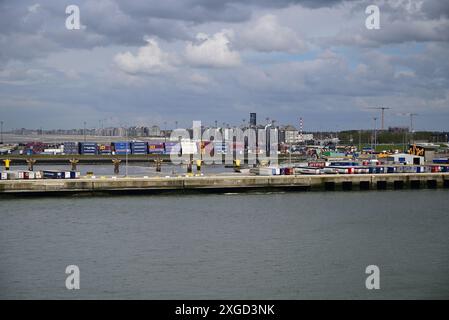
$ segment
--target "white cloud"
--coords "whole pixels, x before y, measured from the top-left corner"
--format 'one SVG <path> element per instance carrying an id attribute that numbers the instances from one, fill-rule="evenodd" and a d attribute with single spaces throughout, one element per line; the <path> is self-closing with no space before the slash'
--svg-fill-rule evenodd
<path id="1" fill-rule="evenodd" d="M 304 51 L 306 48 L 305 42 L 297 35 L 295 31 L 285 26 L 280 25 L 277 17 L 271 14 L 267 14 L 260 17 L 252 24 L 245 29 L 239 37 L 239 46 L 246 48 L 264 52 L 271 52 L 275 51 L 296 53 Z"/>
<path id="2" fill-rule="evenodd" d="M 197 73 L 191 74 L 189 78 L 191 82 L 195 84 L 202 85 L 210 84 L 211 82 L 211 81 L 207 76 Z"/>
<path id="3" fill-rule="evenodd" d="M 40 7 L 41 7 L 39 3 L 36 3 L 36 4 L 29 6 L 28 6 L 27 10 L 28 8 L 28 12 L 35 13 L 37 12 Z"/>
<path id="4" fill-rule="evenodd" d="M 128 73 L 135 74 L 139 73 L 156 74 L 173 70 L 174 68 L 172 64 L 174 59 L 170 54 L 163 52 L 160 48 L 157 42 L 153 39 L 147 39 L 147 45 L 143 47 L 139 48 L 137 55 L 134 55 L 130 52 L 120 53 L 115 56 L 114 60 L 120 69 Z"/>
<path id="5" fill-rule="evenodd" d="M 185 52 L 185 57 L 188 63 L 194 66 L 205 67 L 215 67 L 220 68 L 237 66 L 241 62 L 239 53 L 231 48 L 231 40 L 233 36 L 233 31 L 224 29 L 220 32 L 216 33 L 212 36 L 202 33 L 196 34 L 197 43 L 190 42 L 186 45 Z"/>

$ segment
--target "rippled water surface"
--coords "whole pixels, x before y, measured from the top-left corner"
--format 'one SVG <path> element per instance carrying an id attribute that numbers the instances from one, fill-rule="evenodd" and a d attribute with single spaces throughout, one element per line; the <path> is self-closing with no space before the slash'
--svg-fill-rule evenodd
<path id="1" fill-rule="evenodd" d="M 449 298 L 449 194 L 447 190 L 405 190 L 401 191 L 260 193 L 232 194 L 129 196 L 0 199 L 0 298 L 57 298 L 216 299 L 243 299 L 360 298 L 364 299 L 393 298 Z M 72 264 L 80 266 L 81 290 L 70 291 L 65 288 L 65 267 Z M 365 267 L 372 264 L 377 265 L 381 273 L 380 290 L 366 290 L 365 285 Z"/>

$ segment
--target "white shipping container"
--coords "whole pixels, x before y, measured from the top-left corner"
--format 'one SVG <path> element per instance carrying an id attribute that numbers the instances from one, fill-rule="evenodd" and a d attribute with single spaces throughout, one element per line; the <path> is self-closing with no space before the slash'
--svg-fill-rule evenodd
<path id="1" fill-rule="evenodd" d="M 7 172 L 7 179 L 10 180 L 16 180 L 18 177 L 18 173 L 14 171 L 10 171 L 12 172 Z"/>
<path id="2" fill-rule="evenodd" d="M 64 172 L 64 178 L 66 179 L 70 179 L 71 175 L 70 171 L 66 171 L 68 172 Z"/>
<path id="3" fill-rule="evenodd" d="M 35 179 L 35 173 L 33 171 L 29 171 L 28 173 L 29 175 L 29 179 Z"/>
<path id="4" fill-rule="evenodd" d="M 304 168 L 295 168 L 295 173 L 304 174 L 310 174 L 317 175 L 321 173 L 321 170 L 318 168 L 306 168 L 302 167 Z"/>
<path id="5" fill-rule="evenodd" d="M 269 176 L 276 175 L 276 170 L 273 168 L 259 168 L 259 175 L 264 176 Z"/>
<path id="6" fill-rule="evenodd" d="M 42 179 L 42 172 L 40 171 L 38 171 L 34 173 L 35 177 L 33 178 L 38 179 Z"/>
<path id="7" fill-rule="evenodd" d="M 6 172 L 1 172 L 0 175 L 0 179 L 3 180 L 7 180 L 8 177 Z"/>
<path id="8" fill-rule="evenodd" d="M 325 167 L 324 169 L 323 167 L 323 172 L 327 174 L 335 174 L 337 173 L 337 169 L 335 168 L 329 167 Z"/>
<path id="9" fill-rule="evenodd" d="M 268 167 L 268 169 L 271 169 L 273 173 L 273 175 L 280 175 L 280 168 L 278 167 Z"/>
<path id="10" fill-rule="evenodd" d="M 197 144 L 194 142 L 181 142 L 182 154 L 197 154 Z"/>

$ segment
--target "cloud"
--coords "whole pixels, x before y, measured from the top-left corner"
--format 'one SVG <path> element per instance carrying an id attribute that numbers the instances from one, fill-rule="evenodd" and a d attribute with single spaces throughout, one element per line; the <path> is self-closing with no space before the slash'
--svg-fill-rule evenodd
<path id="1" fill-rule="evenodd" d="M 258 18 L 255 23 L 246 27 L 242 34 L 238 37 L 239 41 L 239 46 L 257 51 L 268 52 L 276 51 L 296 53 L 304 51 L 306 47 L 305 43 L 295 32 L 295 31 L 287 27 L 280 25 L 277 17 L 271 14 L 267 14 Z"/>
<path id="2" fill-rule="evenodd" d="M 335 38 L 329 39 L 329 43 L 339 45 L 343 45 L 367 47 L 376 47 L 391 44 L 398 44 L 410 42 L 427 42 L 440 41 L 444 42 L 449 41 L 449 20 L 431 20 L 429 21 L 392 21 L 384 23 L 380 30 L 368 30 L 364 28 L 357 30 L 347 30 L 340 32 Z"/>
<path id="3" fill-rule="evenodd" d="M 147 45 L 138 49 L 137 55 L 134 55 L 130 52 L 120 53 L 115 56 L 114 60 L 120 69 L 127 73 L 134 74 L 142 73 L 151 74 L 157 74 L 174 70 L 172 63 L 173 58 L 168 54 L 161 50 L 155 39 L 147 39 Z"/>
<path id="4" fill-rule="evenodd" d="M 447 1 L 433 0 L 375 0 L 381 10 L 381 30 L 365 30 L 365 8 L 372 0 L 349 1 L 301 0 L 141 0 L 131 1 L 101 0 L 95 1 L 77 0 L 81 13 L 82 31 L 65 30 L 65 2 L 57 0 L 22 0 L 14 2 L 0 0 L 0 108 L 11 110 L 4 117 L 11 127 L 43 127 L 81 126 L 85 120 L 94 126 L 100 118 L 115 117 L 120 112 L 122 120 L 132 124 L 134 120 L 148 119 L 148 124 L 198 119 L 210 124 L 216 119 L 232 123 L 240 122 L 250 110 L 286 123 L 300 115 L 306 119 L 308 128 L 334 129 L 337 122 L 341 129 L 348 126 L 365 127 L 369 117 L 366 112 L 358 112 L 366 105 L 387 105 L 400 112 L 405 109 L 421 114 L 416 125 L 426 128 L 447 128 L 449 97 L 449 14 Z M 38 101 L 29 117 L 23 119 L 22 114 L 29 109 L 30 101 Z M 236 112 L 229 112 L 229 106 L 251 106 Z M 145 34 L 152 40 L 141 42 Z M 429 120 L 424 114 L 432 115 L 434 121 Z"/>
<path id="5" fill-rule="evenodd" d="M 194 66 L 201 67 L 222 68 L 239 66 L 241 62 L 239 53 L 232 49 L 230 40 L 233 36 L 233 31 L 224 29 L 222 31 L 210 36 L 204 33 L 200 33 L 196 35 L 197 42 L 190 42 L 186 45 L 185 52 L 185 58 L 188 63 Z"/>
<path id="6" fill-rule="evenodd" d="M 353 4 L 349 18 L 359 22 L 359 23 L 341 27 L 337 33 L 326 38 L 322 43 L 326 45 L 340 45 L 364 47 L 377 47 L 394 44 L 410 43 L 445 42 L 449 41 L 449 4 L 443 1 L 437 0 L 428 0 L 424 1 L 416 0 L 379 1 L 380 15 L 380 30 L 369 30 L 364 27 L 364 20 L 367 16 L 358 14 L 369 4 L 371 4 L 369 0 L 364 0 Z"/>

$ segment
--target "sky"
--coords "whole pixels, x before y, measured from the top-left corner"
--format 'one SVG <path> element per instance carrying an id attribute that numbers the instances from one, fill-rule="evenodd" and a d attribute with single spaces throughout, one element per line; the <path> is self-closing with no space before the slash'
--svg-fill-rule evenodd
<path id="1" fill-rule="evenodd" d="M 258 123 L 266 123 L 266 117 L 280 124 L 297 125 L 302 116 L 305 131 L 359 129 L 369 129 L 380 125 L 380 111 L 372 108 L 385 106 L 385 126 L 409 126 L 411 113 L 415 113 L 414 130 L 449 130 L 449 1 L 433 0 L 355 1 L 325 0 L 146 0 L 124 1 L 115 0 L 75 1 L 54 0 L 44 1 L 0 0 L 0 120 L 4 122 L 4 130 L 19 128 L 69 129 L 82 128 L 85 120 L 88 128 L 120 126 L 167 126 L 192 127 L 192 120 L 200 120 L 204 125 L 223 124 L 239 125 L 249 121 L 249 112 L 257 112 Z M 66 28 L 66 8 L 70 5 L 77 5 L 80 12 L 80 29 L 70 30 Z M 366 29 L 365 21 L 369 16 L 365 11 L 368 5 L 378 5 L 380 12 L 380 29 Z"/>

